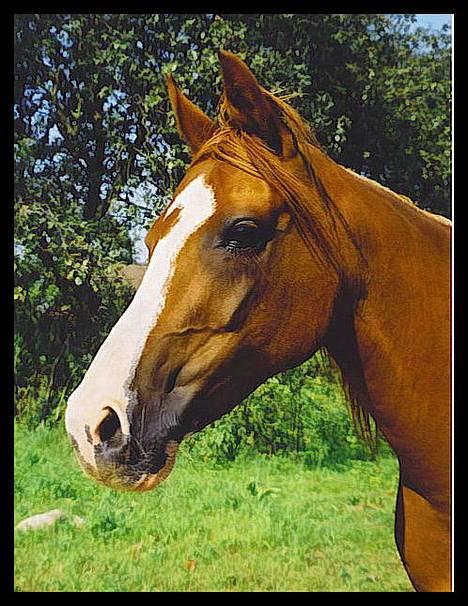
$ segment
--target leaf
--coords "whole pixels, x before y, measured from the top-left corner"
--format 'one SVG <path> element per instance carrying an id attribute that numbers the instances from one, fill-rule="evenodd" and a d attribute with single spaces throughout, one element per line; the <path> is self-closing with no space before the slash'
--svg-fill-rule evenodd
<path id="1" fill-rule="evenodd" d="M 255 482 L 253 481 L 252 481 L 247 485 L 247 489 L 249 493 L 253 496 L 257 496 L 258 492 L 257 486 Z"/>

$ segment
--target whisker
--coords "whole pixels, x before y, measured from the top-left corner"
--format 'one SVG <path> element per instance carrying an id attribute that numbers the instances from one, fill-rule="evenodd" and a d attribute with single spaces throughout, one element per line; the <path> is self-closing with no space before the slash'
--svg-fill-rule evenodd
<path id="1" fill-rule="evenodd" d="M 141 444 L 142 440 L 145 419 L 146 407 L 146 403 L 144 403 L 142 407 L 141 417 L 140 422 L 140 435 L 139 439 Z"/>
<path id="2" fill-rule="evenodd" d="M 139 453 L 144 457 L 145 457 L 149 454 L 149 450 L 147 453 L 145 450 L 141 441 L 141 438 L 140 440 L 135 437 L 136 436 L 130 435 L 130 440 L 136 444 L 139 450 Z"/>

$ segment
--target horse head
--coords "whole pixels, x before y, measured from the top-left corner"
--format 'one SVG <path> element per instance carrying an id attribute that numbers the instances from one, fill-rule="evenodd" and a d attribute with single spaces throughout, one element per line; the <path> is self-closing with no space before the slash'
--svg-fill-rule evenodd
<path id="1" fill-rule="evenodd" d="M 304 157 L 304 146 L 316 145 L 312 134 L 286 104 L 263 88 L 240 58 L 227 52 L 219 53 L 225 89 L 218 123 L 211 120 L 183 94 L 171 77 L 168 81 L 168 91 L 179 131 L 192 151 L 192 161 L 171 203 L 153 225 L 145 238 L 149 253 L 148 268 L 131 303 L 106 338 L 83 379 L 69 399 L 66 414 L 66 426 L 84 469 L 99 481 L 120 489 L 147 490 L 158 484 L 170 472 L 180 440 L 220 418 L 269 377 L 306 360 L 319 346 L 330 321 L 336 296 L 347 273 L 342 262 L 333 261 L 320 245 L 324 221 L 318 221 L 313 255 L 305 234 L 310 232 L 297 211 L 300 201 L 318 199 L 320 189 Z M 327 221 L 327 209 L 317 203 L 317 208 Z"/>

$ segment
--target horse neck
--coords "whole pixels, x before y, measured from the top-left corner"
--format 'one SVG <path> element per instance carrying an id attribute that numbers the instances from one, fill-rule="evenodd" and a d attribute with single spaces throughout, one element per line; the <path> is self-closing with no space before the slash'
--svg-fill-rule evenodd
<path id="1" fill-rule="evenodd" d="M 338 165 L 322 154 L 315 152 L 314 169 L 350 227 L 366 265 L 365 276 L 366 292 L 353 307 L 345 300 L 338 300 L 336 313 L 329 332 L 326 345 L 342 370 L 345 382 L 354 383 L 363 407 L 374 417 L 380 429 L 397 452 L 403 456 L 415 442 L 410 431 L 416 422 L 430 434 L 436 431 L 437 422 L 447 426 L 448 420 L 446 402 L 450 392 L 450 228 L 446 221 L 440 221 L 389 190 Z"/>

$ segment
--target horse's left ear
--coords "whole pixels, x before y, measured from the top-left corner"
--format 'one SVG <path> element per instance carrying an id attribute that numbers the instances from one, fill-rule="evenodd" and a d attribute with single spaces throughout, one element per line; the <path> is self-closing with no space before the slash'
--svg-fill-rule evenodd
<path id="1" fill-rule="evenodd" d="M 221 50 L 219 56 L 223 75 L 226 109 L 231 126 L 261 137 L 279 156 L 287 157 L 291 155 L 292 142 L 291 135 L 282 122 L 271 100 L 267 95 L 265 90 L 258 82 L 248 67 L 239 57 L 227 51 Z"/>
<path id="2" fill-rule="evenodd" d="M 203 144 L 214 133 L 217 128 L 216 124 L 200 109 L 186 97 L 176 84 L 171 74 L 167 79 L 167 86 L 171 105 L 176 117 L 177 127 L 180 135 L 188 144 L 193 154 L 197 152 Z"/>

